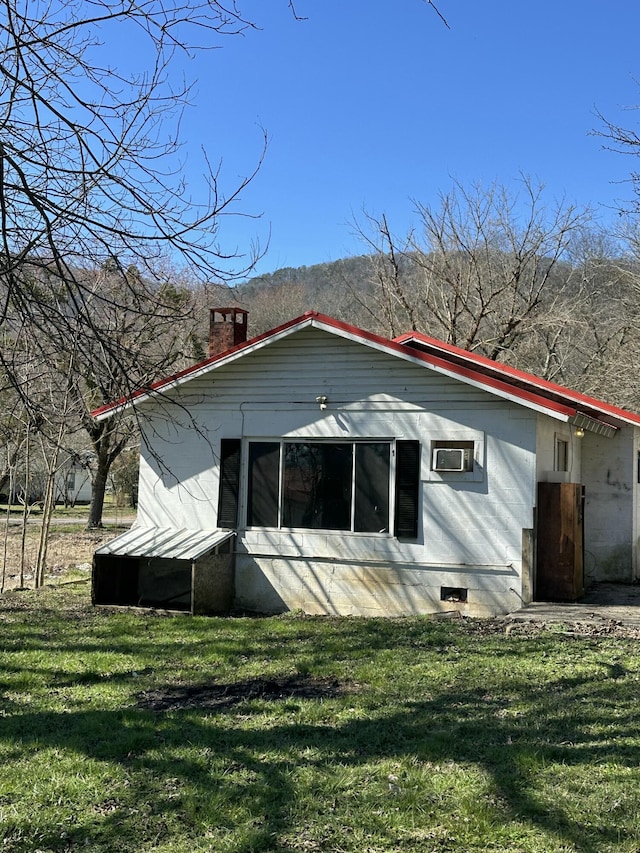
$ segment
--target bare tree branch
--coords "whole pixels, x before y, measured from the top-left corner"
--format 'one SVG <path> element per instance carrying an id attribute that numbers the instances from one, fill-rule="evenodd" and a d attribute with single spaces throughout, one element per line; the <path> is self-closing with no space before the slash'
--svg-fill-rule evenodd
<path id="1" fill-rule="evenodd" d="M 451 29 L 447 21 L 439 9 L 432 0 L 424 0 L 436 13 L 441 20 L 444 25 L 449 29 Z"/>

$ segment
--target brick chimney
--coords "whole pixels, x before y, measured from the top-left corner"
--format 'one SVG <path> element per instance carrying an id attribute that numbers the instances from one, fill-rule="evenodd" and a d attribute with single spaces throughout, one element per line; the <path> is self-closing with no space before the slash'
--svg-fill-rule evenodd
<path id="1" fill-rule="evenodd" d="M 218 355 L 247 340 L 247 321 L 248 311 L 237 307 L 217 308 L 210 309 L 209 348 L 209 358 Z"/>

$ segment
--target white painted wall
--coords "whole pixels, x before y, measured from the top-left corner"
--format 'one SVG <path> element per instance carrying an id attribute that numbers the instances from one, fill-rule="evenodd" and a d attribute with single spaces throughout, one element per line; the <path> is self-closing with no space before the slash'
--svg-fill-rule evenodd
<path id="1" fill-rule="evenodd" d="M 629 583 L 638 577 L 638 486 L 637 479 L 638 429 L 629 426 L 621 428 L 612 439 L 587 432 L 582 440 L 583 448 L 582 479 L 586 489 L 585 514 L 585 576 L 587 581 L 604 580 Z"/>
<path id="2" fill-rule="evenodd" d="M 568 423 L 556 420 L 541 414 L 538 416 L 536 453 L 537 459 L 536 464 L 537 478 L 538 482 L 563 482 L 581 483 L 581 464 L 583 440 L 575 435 L 575 428 Z M 555 470 L 556 461 L 555 456 L 556 439 L 567 441 L 569 450 L 568 471 L 563 473 Z"/>
<path id="3" fill-rule="evenodd" d="M 417 541 L 402 543 L 392 536 L 309 531 L 245 530 L 241 520 L 236 571 L 237 605 L 264 611 L 300 608 L 313 613 L 352 613 L 386 615 L 457 609 L 472 615 L 491 615 L 516 609 L 521 603 L 522 533 L 533 525 L 532 510 L 535 500 L 537 414 L 409 362 L 310 328 L 260 350 L 174 391 L 165 400 L 141 405 L 141 414 L 147 417 L 141 456 L 138 525 L 209 529 L 216 526 L 218 487 L 217 462 L 221 438 L 265 439 L 282 437 L 419 439 L 422 444 L 421 492 L 423 512 Z M 440 476 L 430 471 L 430 441 L 437 439 L 475 440 L 478 455 L 476 473 Z M 439 601 L 442 586 L 468 589 L 466 605 Z M 321 412 L 315 397 L 327 396 L 328 408 Z M 245 518 L 245 494 L 239 516 Z"/>
<path id="4" fill-rule="evenodd" d="M 84 468 L 78 467 L 74 469 L 74 483 L 73 488 L 67 488 L 67 499 L 80 503 L 90 503 L 93 491 L 93 486 L 90 473 Z M 64 496 L 64 491 L 68 484 L 68 473 L 63 469 L 57 481 L 57 487 L 61 496 Z"/>

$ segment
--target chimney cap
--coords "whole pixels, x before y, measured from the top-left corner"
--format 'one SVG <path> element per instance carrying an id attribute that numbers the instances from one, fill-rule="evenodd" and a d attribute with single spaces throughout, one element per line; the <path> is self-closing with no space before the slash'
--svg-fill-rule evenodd
<path id="1" fill-rule="evenodd" d="M 231 307 L 218 307 L 210 308 L 211 314 L 232 315 L 235 317 L 238 315 L 243 315 L 245 318 L 249 313 L 247 309 L 244 309 L 237 306 Z"/>
<path id="2" fill-rule="evenodd" d="M 209 357 L 213 357 L 227 351 L 240 344 L 245 343 L 247 339 L 248 323 L 247 318 L 248 310 L 235 306 L 224 308 L 210 308 L 209 337 Z"/>

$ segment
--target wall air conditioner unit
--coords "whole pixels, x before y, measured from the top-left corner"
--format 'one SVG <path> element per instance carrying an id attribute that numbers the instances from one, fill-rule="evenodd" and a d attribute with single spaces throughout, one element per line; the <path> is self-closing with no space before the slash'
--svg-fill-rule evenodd
<path id="1" fill-rule="evenodd" d="M 432 464 L 432 470 L 439 472 L 463 472 L 473 470 L 473 451 L 469 448 L 448 448 L 441 447 L 433 449 Z"/>

